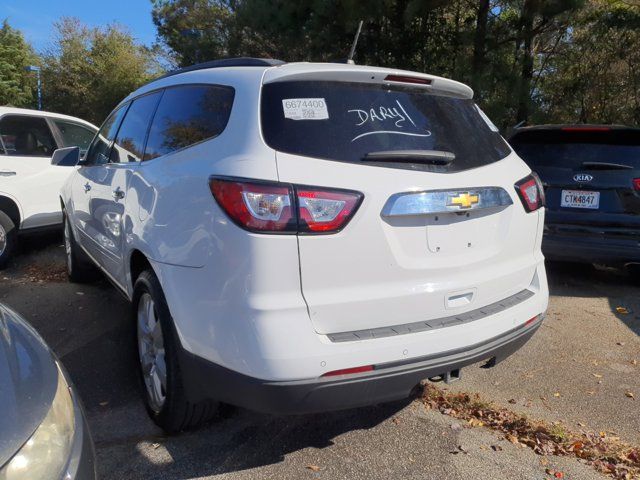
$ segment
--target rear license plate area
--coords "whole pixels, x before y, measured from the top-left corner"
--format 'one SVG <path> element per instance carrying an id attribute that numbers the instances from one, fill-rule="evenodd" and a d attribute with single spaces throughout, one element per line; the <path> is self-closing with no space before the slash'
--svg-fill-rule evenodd
<path id="1" fill-rule="evenodd" d="M 599 209 L 600 192 L 590 191 L 568 190 L 562 190 L 561 195 L 561 207 L 566 208 Z"/>

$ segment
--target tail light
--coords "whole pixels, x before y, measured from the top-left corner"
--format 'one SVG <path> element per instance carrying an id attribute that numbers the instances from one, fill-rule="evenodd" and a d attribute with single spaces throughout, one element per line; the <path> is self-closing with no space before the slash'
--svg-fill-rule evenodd
<path id="1" fill-rule="evenodd" d="M 634 179 L 633 180 L 633 184 L 634 190 L 639 191 L 640 191 L 640 178 L 636 178 Z"/>
<path id="2" fill-rule="evenodd" d="M 534 173 L 515 183 L 515 187 L 526 211 L 528 212 L 532 212 L 544 206 L 545 202 L 545 196 L 542 184 L 538 176 Z"/>
<path id="3" fill-rule="evenodd" d="M 273 182 L 259 182 L 250 180 L 213 177 L 210 181 L 210 189 L 217 202 L 235 223 L 246 230 L 263 233 L 316 234 L 325 234 L 336 233 L 346 226 L 360 205 L 363 195 L 358 192 L 326 188 L 302 186 Z"/>

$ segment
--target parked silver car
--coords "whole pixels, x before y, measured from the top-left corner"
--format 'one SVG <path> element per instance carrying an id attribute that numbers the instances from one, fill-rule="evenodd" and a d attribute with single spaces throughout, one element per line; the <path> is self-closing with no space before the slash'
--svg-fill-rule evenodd
<path id="1" fill-rule="evenodd" d="M 80 401 L 62 365 L 35 330 L 15 312 L 0 303 L 0 403 L 2 410 L 0 417 L 0 480 L 95 480 L 95 451 Z"/>

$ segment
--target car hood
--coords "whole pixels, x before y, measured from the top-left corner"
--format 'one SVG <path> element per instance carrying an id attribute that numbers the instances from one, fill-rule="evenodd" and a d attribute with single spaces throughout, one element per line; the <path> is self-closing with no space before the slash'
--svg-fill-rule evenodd
<path id="1" fill-rule="evenodd" d="M 0 466 L 5 464 L 31 436 L 47 414 L 56 391 L 58 372 L 53 355 L 45 343 L 32 327 L 15 312 L 0 304 L 0 403 L 2 410 L 0 417 Z"/>

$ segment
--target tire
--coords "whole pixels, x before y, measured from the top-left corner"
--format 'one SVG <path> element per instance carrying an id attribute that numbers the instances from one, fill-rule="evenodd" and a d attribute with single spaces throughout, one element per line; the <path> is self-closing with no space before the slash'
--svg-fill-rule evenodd
<path id="1" fill-rule="evenodd" d="M 9 216 L 8 216 L 2 211 L 0 211 L 0 270 L 6 268 L 13 254 L 17 245 L 17 229 L 14 223 Z"/>
<path id="2" fill-rule="evenodd" d="M 133 300 L 133 311 L 136 324 L 136 343 L 138 352 L 139 374 L 142 386 L 144 402 L 148 413 L 152 420 L 167 433 L 172 434 L 196 427 L 213 418 L 218 413 L 219 403 L 209 400 L 193 403 L 186 398 L 178 357 L 180 345 L 161 285 L 152 270 L 145 270 L 135 281 Z"/>
<path id="3" fill-rule="evenodd" d="M 99 279 L 99 272 L 85 253 L 75 240 L 69 219 L 65 211 L 63 211 L 63 221 L 64 243 L 66 258 L 67 275 L 70 281 L 74 283 L 88 283 Z"/>

